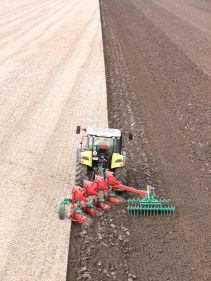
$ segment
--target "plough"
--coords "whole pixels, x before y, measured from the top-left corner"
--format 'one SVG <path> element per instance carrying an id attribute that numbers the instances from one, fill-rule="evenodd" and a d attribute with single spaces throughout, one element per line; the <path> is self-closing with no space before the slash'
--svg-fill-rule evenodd
<path id="1" fill-rule="evenodd" d="M 66 211 L 68 205 L 70 208 L 70 218 L 80 224 L 84 223 L 86 219 L 85 213 L 91 216 L 97 216 L 98 214 L 97 208 L 106 211 L 109 207 L 106 201 L 114 205 L 118 205 L 120 203 L 116 195 L 115 191 L 127 191 L 136 194 L 140 195 L 141 198 L 134 198 L 128 199 L 128 215 L 156 216 L 161 215 L 174 215 L 176 212 L 176 207 L 174 207 L 170 199 L 159 199 L 155 198 L 155 188 L 151 186 L 147 186 L 147 190 L 140 190 L 129 186 L 123 185 L 121 181 L 115 178 L 113 172 L 100 168 L 93 181 L 84 180 L 83 187 L 73 185 L 70 198 L 65 198 L 58 203 L 58 210 L 59 218 L 63 219 L 67 216 Z"/>

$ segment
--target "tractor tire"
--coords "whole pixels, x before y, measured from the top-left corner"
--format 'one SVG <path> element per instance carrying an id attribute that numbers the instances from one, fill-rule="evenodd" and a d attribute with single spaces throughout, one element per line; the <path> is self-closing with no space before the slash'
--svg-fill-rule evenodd
<path id="1" fill-rule="evenodd" d="M 116 168 L 115 171 L 115 175 L 116 179 L 120 180 L 121 181 L 123 185 L 127 185 L 127 169 L 125 166 L 121 168 Z"/>
<path id="2" fill-rule="evenodd" d="M 87 174 L 87 166 L 84 165 L 79 162 L 77 162 L 76 167 L 76 171 L 75 184 L 78 186 L 83 187 L 84 178 L 86 180 L 89 180 L 89 178 Z"/>
<path id="3" fill-rule="evenodd" d="M 59 218 L 60 220 L 64 220 L 65 218 L 65 205 L 63 204 L 59 206 L 58 210 Z"/>

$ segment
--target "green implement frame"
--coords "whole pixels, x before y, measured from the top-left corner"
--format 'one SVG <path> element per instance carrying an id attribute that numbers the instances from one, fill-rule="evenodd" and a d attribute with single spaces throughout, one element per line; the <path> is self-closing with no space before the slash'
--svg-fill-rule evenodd
<path id="1" fill-rule="evenodd" d="M 177 207 L 173 206 L 173 202 L 169 199 L 156 199 L 154 193 L 154 187 L 148 186 L 147 187 L 147 194 L 142 199 L 138 198 L 139 199 L 135 198 L 128 199 L 128 205 L 127 209 L 128 211 L 128 215 L 139 216 L 166 216 L 175 215 L 176 213 L 176 208 Z"/>

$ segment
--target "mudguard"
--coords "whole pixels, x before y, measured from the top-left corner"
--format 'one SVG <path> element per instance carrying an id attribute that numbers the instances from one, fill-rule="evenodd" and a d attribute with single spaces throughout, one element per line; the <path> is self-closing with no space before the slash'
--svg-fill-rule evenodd
<path id="1" fill-rule="evenodd" d="M 113 153 L 111 163 L 111 169 L 123 167 L 124 165 L 125 160 L 124 162 L 124 156 L 118 153 Z"/>
<path id="2" fill-rule="evenodd" d="M 84 151 L 82 152 L 81 153 L 81 158 L 80 163 L 87 166 L 92 167 L 92 151 Z"/>

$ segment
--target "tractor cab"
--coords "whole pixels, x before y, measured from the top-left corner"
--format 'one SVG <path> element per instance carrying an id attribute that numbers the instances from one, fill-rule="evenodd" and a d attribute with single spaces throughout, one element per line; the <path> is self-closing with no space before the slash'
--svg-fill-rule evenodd
<path id="1" fill-rule="evenodd" d="M 111 162 L 113 158 L 120 157 L 119 162 L 123 165 L 123 160 L 121 154 L 122 146 L 122 142 L 121 131 L 117 129 L 101 128 L 87 128 L 86 133 L 87 131 L 87 137 L 86 135 L 87 140 L 85 145 L 83 148 L 84 140 L 84 136 L 82 142 L 82 148 L 81 163 L 88 166 L 95 167 L 102 166 L 110 169 L 114 168 L 115 164 Z"/>
<path id="2" fill-rule="evenodd" d="M 76 170 L 76 175 L 80 182 L 84 179 L 91 180 L 94 176 L 99 168 L 107 169 L 114 172 L 116 176 L 124 182 L 126 181 L 126 153 L 124 150 L 122 134 L 119 129 L 103 128 L 92 128 L 90 127 L 82 130 L 86 133 L 82 138 L 81 144 L 81 148 L 78 152 L 77 160 L 78 159 Z M 79 134 L 81 130 L 79 125 L 76 129 L 76 133 Z"/>

